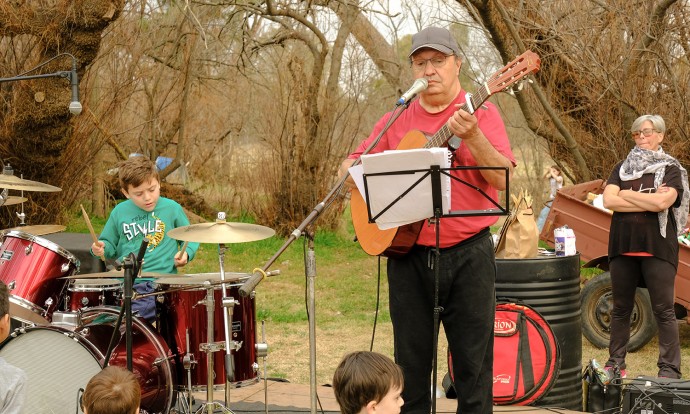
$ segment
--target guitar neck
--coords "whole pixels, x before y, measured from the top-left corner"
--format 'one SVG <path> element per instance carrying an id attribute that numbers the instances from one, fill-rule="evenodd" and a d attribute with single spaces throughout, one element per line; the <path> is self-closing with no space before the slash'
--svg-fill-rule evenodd
<path id="1" fill-rule="evenodd" d="M 474 94 L 470 96 L 471 107 L 465 103 L 461 105 L 460 109 L 470 113 L 474 113 L 476 109 L 488 99 L 491 94 L 485 85 Z M 446 143 L 453 135 L 449 128 L 447 123 L 444 123 L 440 130 L 433 135 L 424 146 L 424 148 L 431 148 L 440 147 Z"/>

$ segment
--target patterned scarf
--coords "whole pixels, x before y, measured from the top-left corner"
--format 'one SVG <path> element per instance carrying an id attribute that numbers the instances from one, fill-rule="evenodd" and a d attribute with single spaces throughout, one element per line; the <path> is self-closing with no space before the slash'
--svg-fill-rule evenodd
<path id="1" fill-rule="evenodd" d="M 664 153 L 661 146 L 658 151 L 645 150 L 635 146 L 630 152 L 620 168 L 619 173 L 621 180 L 628 181 L 635 179 L 639 179 L 643 174 L 654 173 L 654 187 L 657 188 L 662 184 L 665 173 L 666 166 L 673 165 L 680 169 L 682 176 L 683 196 L 682 194 L 681 205 L 677 208 L 673 208 L 674 217 L 677 225 L 677 230 L 679 234 L 683 232 L 688 218 L 688 209 L 690 205 L 690 192 L 688 186 L 688 173 L 680 164 L 676 159 Z M 661 236 L 666 237 L 666 228 L 668 213 L 667 209 L 658 213 Z"/>

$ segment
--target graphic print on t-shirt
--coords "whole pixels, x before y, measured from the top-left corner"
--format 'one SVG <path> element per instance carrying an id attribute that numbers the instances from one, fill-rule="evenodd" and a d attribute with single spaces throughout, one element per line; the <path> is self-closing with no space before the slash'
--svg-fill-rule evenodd
<path id="1" fill-rule="evenodd" d="M 164 222 L 155 216 L 155 211 L 152 211 L 150 217 L 147 215 L 140 215 L 132 218 L 131 222 L 127 223 L 122 223 L 123 229 L 123 233 L 129 242 L 130 241 L 141 234 L 149 241 L 147 249 L 148 252 L 152 252 L 160 244 L 164 237 L 166 227 Z"/>

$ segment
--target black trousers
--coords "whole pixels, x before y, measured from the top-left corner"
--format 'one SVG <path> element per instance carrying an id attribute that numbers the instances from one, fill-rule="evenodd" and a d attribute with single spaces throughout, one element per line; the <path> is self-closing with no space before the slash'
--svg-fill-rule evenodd
<path id="1" fill-rule="evenodd" d="M 440 264 L 439 306 L 444 307 L 440 316 L 453 358 L 455 384 L 458 396 L 458 413 L 469 414 L 491 414 L 493 399 L 493 327 L 495 312 L 495 288 L 496 268 L 492 240 L 486 231 L 481 237 L 474 238 L 453 248 L 446 249 L 441 253 Z M 390 310 L 394 333 L 394 350 L 396 362 L 403 368 L 405 381 L 403 393 L 404 405 L 401 412 L 408 413 L 429 414 L 431 407 L 431 383 L 433 348 L 434 288 L 433 249 L 418 247 L 402 259 L 388 259 L 388 271 Z"/>
<path id="2" fill-rule="evenodd" d="M 609 349 L 610 358 L 606 365 L 618 364 L 621 368 L 625 368 L 625 360 L 630 334 L 630 319 L 633 308 L 635 292 L 641 278 L 645 281 L 650 296 L 653 312 L 658 328 L 659 342 L 658 375 L 670 378 L 680 378 L 681 374 L 680 368 L 681 358 L 679 336 L 674 307 L 674 282 L 677 269 L 670 263 L 652 256 L 617 256 L 610 263 L 613 303 Z"/>

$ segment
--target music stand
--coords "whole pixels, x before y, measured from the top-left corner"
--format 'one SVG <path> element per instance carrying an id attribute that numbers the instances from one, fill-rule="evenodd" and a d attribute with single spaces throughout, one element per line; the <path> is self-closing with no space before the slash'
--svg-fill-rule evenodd
<path id="1" fill-rule="evenodd" d="M 375 223 L 376 219 L 389 210 L 393 208 L 402 200 L 416 187 L 421 184 L 429 177 L 431 184 L 433 215 L 436 237 L 434 249 L 434 305 L 432 361 L 433 376 L 432 383 L 432 414 L 436 414 L 437 364 L 438 338 L 440 321 L 439 316 L 444 309 L 438 305 L 439 297 L 440 253 L 440 218 L 465 217 L 495 215 L 508 215 L 510 194 L 509 189 L 509 172 L 507 167 L 481 167 L 477 166 L 471 167 L 464 166 L 447 168 L 442 168 L 438 165 L 430 165 L 428 169 L 400 170 L 367 174 L 363 174 L 364 184 L 364 194 L 370 223 Z M 445 176 L 475 190 L 493 204 L 495 208 L 482 210 L 460 210 L 443 213 L 441 175 Z M 368 177 L 405 175 L 423 173 L 422 177 L 414 182 L 389 204 L 374 216 L 372 216 L 368 182 Z M 450 171 L 469 170 L 504 170 L 506 187 L 505 207 L 503 207 L 482 190 L 470 183 L 452 175 Z"/>

